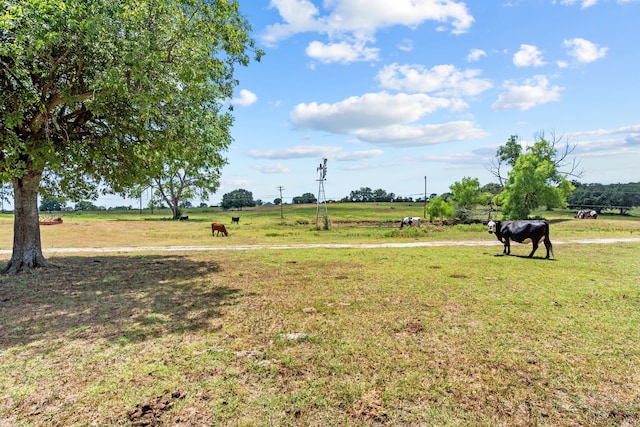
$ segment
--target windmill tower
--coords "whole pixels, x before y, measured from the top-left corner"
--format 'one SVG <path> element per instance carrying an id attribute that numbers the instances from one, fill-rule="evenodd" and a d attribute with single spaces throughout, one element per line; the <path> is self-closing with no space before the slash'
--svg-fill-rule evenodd
<path id="1" fill-rule="evenodd" d="M 329 230 L 329 223 L 327 210 L 325 193 L 324 186 L 324 181 L 326 180 L 327 166 L 327 159 L 323 157 L 323 162 L 316 168 L 319 173 L 319 177 L 317 181 L 319 182 L 317 202 L 316 223 L 316 229 L 320 228 L 318 224 L 321 217 L 324 230 Z"/>

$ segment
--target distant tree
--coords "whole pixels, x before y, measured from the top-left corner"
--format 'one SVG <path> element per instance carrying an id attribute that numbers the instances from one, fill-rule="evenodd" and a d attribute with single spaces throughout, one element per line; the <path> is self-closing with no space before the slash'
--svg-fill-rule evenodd
<path id="1" fill-rule="evenodd" d="M 471 215 L 473 207 L 479 204 L 485 204 L 492 197 L 491 193 L 482 192 L 477 178 L 464 177 L 461 182 L 456 182 L 449 187 L 453 194 L 456 218 L 463 220 L 469 219 Z"/>
<path id="2" fill-rule="evenodd" d="M 387 193 L 387 191 L 380 189 L 373 190 L 368 187 L 362 187 L 358 190 L 350 191 L 350 195 L 340 200 L 342 202 L 381 202 L 402 201 L 402 197 L 397 200 L 394 193 Z"/>
<path id="3" fill-rule="evenodd" d="M 10 199 L 13 195 L 12 185 L 8 183 L 1 183 L 0 186 L 0 207 L 1 205 L 4 209 L 4 202 L 9 202 Z"/>
<path id="4" fill-rule="evenodd" d="M 599 212 L 605 209 L 619 209 L 621 214 L 625 213 L 632 207 L 640 206 L 640 183 L 616 184 L 610 184 L 606 185 L 600 184 L 582 184 L 573 180 L 573 184 L 576 188 L 574 192 L 566 199 L 569 206 L 579 208 L 591 208 Z"/>
<path id="5" fill-rule="evenodd" d="M 295 197 L 291 200 L 293 204 L 299 204 L 314 203 L 318 202 L 314 194 L 310 193 L 305 193 L 300 196 Z"/>
<path id="6" fill-rule="evenodd" d="M 351 191 L 349 198 L 349 201 L 354 202 L 368 202 L 373 200 L 373 192 L 371 188 L 367 187 L 362 187 L 358 190 Z"/>
<path id="7" fill-rule="evenodd" d="M 574 189 L 573 185 L 558 168 L 566 157 L 567 151 L 563 152 L 559 159 L 556 147 L 557 140 L 547 141 L 541 133 L 533 146 L 527 147 L 526 153 L 518 155 L 504 185 L 504 189 L 495 199 L 497 204 L 502 206 L 502 215 L 509 219 L 525 219 L 535 209 L 542 206 L 553 207 L 561 207 L 566 206 L 567 197 Z"/>
<path id="8" fill-rule="evenodd" d="M 152 214 L 156 209 L 164 209 L 165 207 L 162 203 L 162 201 L 155 197 L 153 197 L 149 200 L 148 204 L 148 208 L 151 210 Z"/>
<path id="9" fill-rule="evenodd" d="M 427 214 L 429 217 L 430 221 L 439 218 L 443 219 L 448 218 L 452 218 L 454 215 L 454 207 L 449 203 L 441 196 L 438 196 L 431 198 L 427 206 Z"/>
<path id="10" fill-rule="evenodd" d="M 231 124 L 230 119 L 227 115 L 224 119 L 220 117 L 218 125 L 221 129 L 225 129 L 223 137 L 219 137 L 215 134 L 210 135 L 192 136 L 191 141 L 200 138 L 208 141 L 198 145 L 189 145 L 172 154 L 172 158 L 157 159 L 149 167 L 154 171 L 152 180 L 156 197 L 164 201 L 172 211 L 173 220 L 180 217 L 179 209 L 192 206 L 190 201 L 196 197 L 205 200 L 219 188 L 220 169 L 226 162 L 219 152 L 226 149 L 230 143 L 229 130 Z M 186 129 L 183 134 L 189 134 Z"/>
<path id="11" fill-rule="evenodd" d="M 503 188 L 504 187 L 497 183 L 489 183 L 487 184 L 486 184 L 480 188 L 481 193 L 488 193 L 494 196 L 498 194 L 502 191 Z"/>
<path id="12" fill-rule="evenodd" d="M 405 202 L 407 203 L 412 202 L 414 201 L 412 197 L 407 197 L 397 196 L 392 199 L 393 202 Z"/>
<path id="13" fill-rule="evenodd" d="M 392 201 L 395 197 L 395 193 L 387 193 L 385 190 L 381 189 L 375 189 L 373 193 L 373 200 L 371 201 L 380 202 L 388 202 Z"/>
<path id="14" fill-rule="evenodd" d="M 244 189 L 238 189 L 228 193 L 224 194 L 222 198 L 221 207 L 226 210 L 235 208 L 240 210 L 244 207 L 254 207 L 256 204 L 253 198 L 252 193 Z"/>
<path id="15" fill-rule="evenodd" d="M 65 205 L 65 201 L 54 198 L 47 198 L 42 201 L 39 210 L 45 212 L 57 211 L 61 211 Z"/>
<path id="16" fill-rule="evenodd" d="M 278 205 L 280 205 L 282 203 L 282 199 L 280 198 L 275 198 L 273 202 L 273 204 Z"/>
<path id="17" fill-rule="evenodd" d="M 80 201 L 75 204 L 75 208 L 73 208 L 77 211 L 92 211 L 99 210 L 99 209 L 93 202 L 89 201 Z"/>
<path id="18" fill-rule="evenodd" d="M 479 202 L 481 194 L 479 180 L 476 178 L 465 177 L 459 182 L 455 182 L 449 187 L 453 194 L 456 205 L 460 208 L 470 210 L 477 203 Z"/>

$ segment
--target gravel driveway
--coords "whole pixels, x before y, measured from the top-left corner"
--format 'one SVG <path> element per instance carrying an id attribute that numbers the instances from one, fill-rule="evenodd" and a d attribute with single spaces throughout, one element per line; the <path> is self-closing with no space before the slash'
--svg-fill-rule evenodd
<path id="1" fill-rule="evenodd" d="M 495 246 L 503 244 L 496 240 L 471 240 L 469 241 L 445 241 L 417 242 L 389 243 L 339 244 L 301 244 L 279 245 L 255 245 L 219 247 L 209 246 L 155 246 L 133 247 L 87 248 L 43 248 L 43 253 L 79 253 L 92 252 L 99 253 L 122 252 L 137 252 L 160 251 L 179 252 L 202 251 L 238 251 L 268 249 L 276 250 L 322 248 L 332 249 L 353 248 L 362 248 L 366 249 L 387 248 L 431 247 L 440 246 Z M 640 237 L 636 238 L 602 238 L 560 241 L 554 240 L 553 245 L 576 244 L 603 244 L 626 243 L 640 243 Z M 0 254 L 11 254 L 12 250 L 0 250 Z"/>

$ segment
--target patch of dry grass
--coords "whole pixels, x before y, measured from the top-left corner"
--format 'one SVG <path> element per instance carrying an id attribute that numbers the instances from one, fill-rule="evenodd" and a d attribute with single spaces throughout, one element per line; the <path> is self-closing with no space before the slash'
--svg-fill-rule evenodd
<path id="1" fill-rule="evenodd" d="M 174 254 L 146 253 L 127 255 L 57 256 L 52 260 L 62 268 L 40 270 L 33 274 L 0 278 L 0 420 L 7 425 L 59 426 L 128 425 L 146 421 L 151 425 L 499 425 L 632 425 L 640 423 L 640 271 L 636 261 L 640 243 L 611 245 L 561 245 L 554 260 L 500 256 L 494 247 L 444 247 L 401 249 L 311 249 L 290 251 L 206 252 Z"/>

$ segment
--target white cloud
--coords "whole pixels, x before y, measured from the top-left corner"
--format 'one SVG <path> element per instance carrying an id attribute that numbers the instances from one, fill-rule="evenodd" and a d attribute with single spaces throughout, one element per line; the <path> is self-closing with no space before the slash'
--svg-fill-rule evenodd
<path id="1" fill-rule="evenodd" d="M 268 150 L 249 150 L 246 154 L 250 157 L 254 158 L 273 159 L 295 159 L 313 157 L 315 158 L 320 157 L 327 157 L 330 155 L 343 149 L 341 147 L 321 146 L 296 146 L 282 149 Z"/>
<path id="2" fill-rule="evenodd" d="M 257 166 L 256 169 L 265 174 L 273 174 L 286 173 L 290 170 L 287 167 L 282 164 L 278 162 L 274 163 L 270 163 L 262 165 Z"/>
<path id="3" fill-rule="evenodd" d="M 408 39 L 403 39 L 401 43 L 398 45 L 398 49 L 404 51 L 404 52 L 408 52 L 412 51 L 414 47 L 413 42 L 412 40 Z"/>
<path id="4" fill-rule="evenodd" d="M 593 62 L 605 56 L 608 48 L 601 48 L 597 45 L 587 40 L 580 38 L 576 38 L 568 40 L 564 40 L 563 47 L 569 49 L 569 54 L 581 63 L 588 63 Z"/>
<path id="5" fill-rule="evenodd" d="M 362 150 L 349 152 L 345 152 L 342 147 L 332 146 L 296 146 L 272 150 L 251 150 L 247 152 L 248 156 L 253 158 L 274 159 L 282 159 L 321 158 L 327 158 L 338 161 L 353 161 L 370 159 L 382 155 L 383 151 L 379 149 L 369 150 Z M 279 165 L 278 162 L 273 165 Z"/>
<path id="6" fill-rule="evenodd" d="M 457 121 L 441 124 L 417 125 L 398 125 L 390 126 L 380 129 L 375 129 L 361 130 L 354 133 L 362 141 L 384 146 L 424 146 L 477 139 L 489 136 L 489 133 L 478 127 L 475 123 L 468 121 Z"/>
<path id="7" fill-rule="evenodd" d="M 378 60 L 379 49 L 375 48 L 366 47 L 364 42 L 359 42 L 351 43 L 344 41 L 337 43 L 333 43 L 325 44 L 318 41 L 314 41 L 309 44 L 306 50 L 308 56 L 324 63 L 331 63 L 336 62 L 345 63 Z"/>
<path id="8" fill-rule="evenodd" d="M 592 6 L 596 5 L 598 2 L 598 0 L 561 0 L 559 4 L 566 5 L 572 5 L 580 2 L 582 10 Z M 555 5 L 556 1 L 554 1 Z"/>
<path id="9" fill-rule="evenodd" d="M 452 33 L 459 34 L 467 32 L 474 21 L 464 2 L 453 0 L 396 0 L 392 2 L 387 0 L 333 0 L 324 2 L 323 6 L 326 10 L 324 14 L 309 0 L 271 0 L 270 7 L 277 9 L 283 21 L 269 26 L 261 38 L 267 45 L 272 45 L 295 34 L 305 32 L 319 32 L 340 39 L 344 34 L 373 36 L 379 29 L 400 25 L 410 27 L 416 27 L 429 20 L 448 25 Z"/>
<path id="10" fill-rule="evenodd" d="M 378 149 L 372 150 L 362 150 L 350 152 L 342 153 L 335 153 L 332 159 L 338 161 L 352 161 L 365 160 L 381 156 L 385 151 Z"/>
<path id="11" fill-rule="evenodd" d="M 408 94 L 402 93 L 393 95 L 386 92 L 380 92 L 351 97 L 333 104 L 303 103 L 296 106 L 290 115 L 290 120 L 295 127 L 303 129 L 313 129 L 342 134 L 351 134 L 363 129 L 373 129 L 403 123 L 413 122 L 425 115 L 444 108 L 456 110 L 466 107 L 465 102 L 439 97 L 433 97 L 423 94 Z"/>
<path id="12" fill-rule="evenodd" d="M 313 129 L 326 132 L 351 135 L 356 138 L 355 142 L 366 143 L 382 146 L 422 146 L 475 139 L 486 137 L 488 133 L 471 121 L 456 121 L 439 124 L 408 124 L 417 121 L 427 114 L 443 108 L 456 110 L 467 106 L 461 100 L 433 97 L 423 94 L 402 94 L 392 95 L 386 92 L 366 94 L 360 97 L 352 97 L 333 104 L 320 104 L 316 103 L 298 104 L 290 115 L 291 123 L 298 128 Z"/>
<path id="13" fill-rule="evenodd" d="M 612 129 L 600 129 L 588 131 L 574 132 L 567 135 L 568 137 L 575 138 L 587 137 L 615 135 L 620 134 L 640 134 L 640 124 L 634 125 L 621 127 Z"/>
<path id="14" fill-rule="evenodd" d="M 318 19 L 319 11 L 311 1 L 305 0 L 271 0 L 270 7 L 277 9 L 284 23 L 278 23 L 268 26 L 266 31 L 262 38 L 263 42 L 268 45 L 273 45 L 279 41 L 301 32 L 321 31 L 325 25 Z"/>
<path id="15" fill-rule="evenodd" d="M 522 44 L 519 51 L 513 55 L 513 62 L 516 66 L 520 67 L 524 67 L 531 66 L 538 67 L 544 65 L 545 63 L 542 58 L 542 52 L 535 46 L 526 44 Z"/>
<path id="16" fill-rule="evenodd" d="M 478 61 L 482 57 L 488 56 L 485 50 L 475 48 L 470 51 L 470 52 L 467 57 L 467 62 L 474 62 Z"/>
<path id="17" fill-rule="evenodd" d="M 491 88 L 492 84 L 487 80 L 476 78 L 481 74 L 481 70 L 467 70 L 461 71 L 452 65 L 440 65 L 427 69 L 420 65 L 400 65 L 395 63 L 381 69 L 377 77 L 382 87 L 386 89 L 403 90 L 414 92 L 434 92 L 440 95 L 474 96 Z"/>
<path id="18" fill-rule="evenodd" d="M 550 87 L 548 79 L 544 76 L 537 76 L 526 80 L 521 86 L 513 82 L 505 82 L 504 86 L 507 90 L 507 93 L 499 96 L 498 100 L 492 105 L 492 110 L 499 110 L 518 109 L 522 111 L 527 110 L 537 105 L 559 100 L 562 88 L 558 86 L 554 86 Z"/>
<path id="19" fill-rule="evenodd" d="M 258 99 L 256 95 L 250 91 L 243 88 L 240 92 L 240 96 L 231 100 L 231 104 L 243 106 L 248 106 L 254 104 Z"/>

